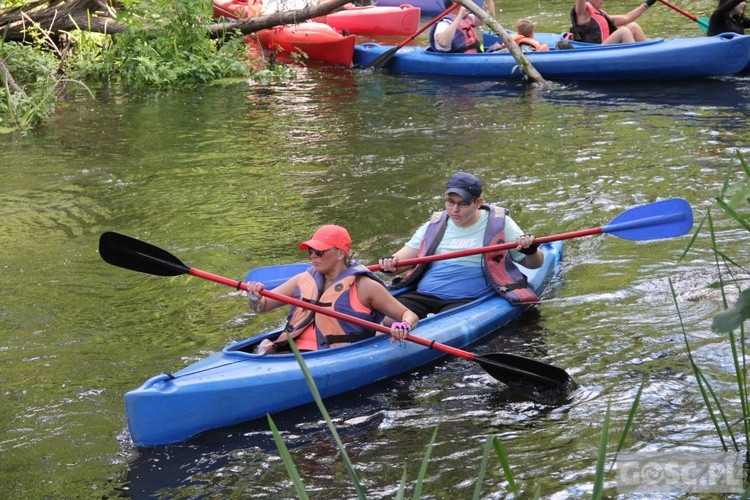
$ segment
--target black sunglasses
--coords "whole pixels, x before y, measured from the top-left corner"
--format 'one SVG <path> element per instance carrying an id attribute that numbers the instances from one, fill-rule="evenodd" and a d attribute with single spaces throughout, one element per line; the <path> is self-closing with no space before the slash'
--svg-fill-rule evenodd
<path id="1" fill-rule="evenodd" d="M 318 250 L 311 248 L 309 248 L 308 251 L 309 256 L 311 256 L 314 254 L 318 257 L 322 257 L 325 253 L 326 252 L 331 249 L 325 250 Z"/>

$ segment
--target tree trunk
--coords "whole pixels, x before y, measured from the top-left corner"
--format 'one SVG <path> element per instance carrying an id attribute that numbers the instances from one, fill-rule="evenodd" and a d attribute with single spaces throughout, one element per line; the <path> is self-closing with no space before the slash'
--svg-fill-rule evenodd
<path id="1" fill-rule="evenodd" d="M 111 8 L 104 0 L 40 0 L 0 13 L 0 31 L 6 41 L 26 42 L 31 41 L 34 35 L 28 31 L 31 26 L 36 25 L 55 39 L 65 32 L 78 30 L 111 34 L 121 33 L 127 29 L 127 25 L 117 21 Z M 210 27 L 208 35 L 212 38 L 231 36 L 238 32 L 244 35 L 283 24 L 295 24 L 315 17 L 327 15 L 352 0 L 326 0 L 320 4 L 293 11 L 280 12 L 236 21 L 215 23 Z"/>
<path id="2" fill-rule="evenodd" d="M 545 84 L 548 83 L 526 58 L 518 45 L 513 40 L 502 26 L 471 0 L 455 0 L 455 2 L 463 6 L 489 26 L 494 32 L 498 34 L 515 60 L 527 79 L 534 83 Z"/>

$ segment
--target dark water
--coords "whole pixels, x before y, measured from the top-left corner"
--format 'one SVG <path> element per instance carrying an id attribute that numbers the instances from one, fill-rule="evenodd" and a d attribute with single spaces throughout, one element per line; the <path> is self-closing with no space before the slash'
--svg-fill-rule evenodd
<path id="1" fill-rule="evenodd" d="M 4 281 L 0 291 L 0 495 L 4 498 L 107 497 L 121 493 L 135 498 L 290 497 L 295 496 L 264 419 L 212 432 L 183 444 L 146 450 L 133 450 L 126 431 L 122 394 L 159 372 L 171 372 L 229 343 L 280 323 L 283 314 L 249 315 L 245 300 L 234 290 L 191 277 L 157 278 L 108 266 L 96 254 L 101 232 L 114 229 L 164 247 L 193 267 L 238 279 L 251 267 L 301 260 L 295 245 L 321 224 L 333 222 L 350 228 L 359 257 L 368 263 L 395 250 L 440 203 L 445 179 L 456 170 L 468 170 L 484 178 L 486 198 L 509 207 L 525 231 L 546 235 L 604 225 L 627 208 L 674 196 L 687 198 L 699 221 L 717 196 L 731 167 L 731 179 L 743 179 L 734 151 L 748 151 L 748 77 L 657 84 L 569 84 L 549 90 L 525 89 L 516 83 L 410 78 L 330 68 L 300 71 L 296 82 L 263 88 L 241 83 L 167 95 L 128 99 L 116 90 L 100 91 L 95 101 L 73 95 L 43 130 L 26 137 L 4 137 L 0 159 L 0 264 Z M 471 349 L 477 353 L 507 350 L 566 368 L 581 385 L 568 402 L 554 407 L 530 403 L 508 393 L 474 364 L 453 358 L 326 402 L 369 497 L 394 498 L 406 466 L 408 484 L 414 484 L 431 433 L 440 426 L 423 490 L 427 498 L 468 497 L 473 490 L 487 435 L 500 435 L 522 491 L 555 498 L 576 498 L 590 493 L 604 412 L 611 404 L 613 448 L 640 383 L 644 383 L 643 398 L 626 451 L 717 450 L 721 447 L 692 377 L 668 280 L 672 280 L 691 345 L 734 421 L 739 413 L 727 341 L 710 330 L 711 317 L 722 308 L 708 234 L 704 229 L 683 261 L 689 237 L 637 243 L 608 235 L 568 241 L 562 270 L 542 305 Z M 315 407 L 304 407 L 273 416 L 313 498 L 354 497 L 336 448 Z M 741 264 L 748 260 L 747 234 L 714 210 L 719 246 Z M 508 490 L 499 468 L 493 467 L 484 480 L 483 497 L 503 498 Z M 606 494 L 617 495 L 612 478 Z"/>

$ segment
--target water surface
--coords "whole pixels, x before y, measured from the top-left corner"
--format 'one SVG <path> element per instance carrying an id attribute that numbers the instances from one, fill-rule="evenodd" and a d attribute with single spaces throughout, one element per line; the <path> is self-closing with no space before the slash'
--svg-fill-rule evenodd
<path id="1" fill-rule="evenodd" d="M 627 208 L 678 195 L 689 200 L 699 221 L 720 191 L 729 167 L 740 180 L 736 149 L 748 151 L 748 78 L 744 76 L 690 82 L 566 84 L 548 90 L 528 89 L 517 83 L 406 77 L 330 68 L 301 71 L 296 82 L 263 88 L 242 83 L 168 95 L 128 98 L 116 89 L 99 91 L 95 102 L 76 95 L 37 134 L 2 138 L 0 204 L 0 263 L 3 273 L 0 338 L 0 416 L 0 496 L 33 498 L 107 496 L 119 491 L 134 498 L 265 497 L 293 497 L 293 491 L 264 420 L 211 432 L 183 444 L 146 450 L 133 449 L 126 430 L 122 395 L 157 373 L 174 371 L 234 341 L 279 324 L 284 313 L 254 316 L 236 291 L 192 277 L 156 278 L 105 265 L 96 252 L 99 234 L 112 229 L 162 246 L 193 267 L 238 279 L 254 266 L 296 262 L 306 257 L 295 246 L 323 223 L 339 223 L 350 229 L 358 257 L 368 264 L 396 250 L 432 211 L 440 209 L 445 181 L 457 169 L 473 172 L 485 181 L 486 199 L 508 207 L 525 230 L 543 236 L 604 225 Z M 626 447 L 627 451 L 720 450 L 720 446 L 692 377 L 668 280 L 672 281 L 694 351 L 736 420 L 738 414 L 727 342 L 709 329 L 712 316 L 722 308 L 706 230 L 683 260 L 689 237 L 637 243 L 605 235 L 566 242 L 564 264 L 542 305 L 470 349 L 478 353 L 508 350 L 566 368 L 581 385 L 568 402 L 558 406 L 538 405 L 509 394 L 474 364 L 453 358 L 327 401 L 369 497 L 393 498 L 405 468 L 411 485 L 436 425 L 439 429 L 424 488 L 425 497 L 468 496 L 473 491 L 486 435 L 500 435 L 523 491 L 575 499 L 591 490 L 603 415 L 610 404 L 614 447 L 639 384 L 644 383 L 643 400 Z M 274 416 L 312 497 L 334 498 L 354 496 L 334 444 L 314 407 L 303 407 Z M 747 261 L 746 233 L 715 211 L 719 245 L 739 263 Z M 484 481 L 483 496 L 503 498 L 508 486 L 497 468 Z M 676 13 L 659 12 L 677 26 Z M 514 6 L 506 15 L 515 20 L 521 9 Z"/>

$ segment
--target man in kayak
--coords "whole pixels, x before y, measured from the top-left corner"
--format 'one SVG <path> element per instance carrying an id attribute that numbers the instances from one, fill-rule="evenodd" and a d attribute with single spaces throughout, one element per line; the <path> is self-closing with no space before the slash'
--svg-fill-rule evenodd
<path id="1" fill-rule="evenodd" d="M 475 28 L 482 25 L 482 22 L 469 12 L 465 7 L 461 6 L 456 14 L 450 14 L 446 16 L 437 23 L 433 25 L 429 32 L 429 42 L 432 50 L 440 52 L 469 53 L 475 53 L 481 51 L 481 45 Z M 445 0 L 444 4 L 447 9 L 454 3 L 450 0 Z"/>
<path id="2" fill-rule="evenodd" d="M 311 239 L 299 244 L 299 249 L 308 251 L 312 263 L 311 267 L 275 288 L 272 292 L 330 308 L 335 311 L 379 324 L 386 316 L 397 320 L 390 325 L 392 341 L 401 340 L 418 324 L 419 318 L 391 295 L 381 280 L 364 266 L 350 261 L 351 237 L 346 229 L 336 225 L 326 225 L 319 228 Z M 288 316 L 285 331 L 274 341 L 264 340 L 255 353 L 263 354 L 276 352 L 287 346 L 289 337 L 293 337 L 297 346 L 301 351 L 318 350 L 358 341 L 376 335 L 373 330 L 293 305 Z M 259 292 L 265 288 L 262 282 L 248 282 L 249 305 L 257 313 L 265 312 L 287 304 L 262 296 Z"/>
<path id="3" fill-rule="evenodd" d="M 714 36 L 722 33 L 731 32 L 745 35 L 745 28 L 750 28 L 750 19 L 745 17 L 746 0 L 719 0 L 718 7 L 712 14 L 709 20 L 706 36 Z"/>
<path id="4" fill-rule="evenodd" d="M 407 292 L 397 295 L 397 299 L 421 318 L 459 306 L 494 290 L 514 304 L 535 303 L 538 299 L 516 264 L 532 269 L 540 267 L 544 261 L 544 254 L 534 242 L 535 237 L 524 233 L 508 214 L 509 210 L 493 205 L 485 205 L 482 196 L 482 182 L 475 175 L 459 171 L 449 179 L 446 187 L 443 211 L 434 213 L 431 219 L 419 228 L 405 246 L 391 256 L 380 259 L 378 263 L 384 272 L 392 274 L 410 269 L 409 273 L 399 281 L 394 280 L 391 288 L 408 288 Z M 512 250 L 447 259 L 419 265 L 412 269 L 396 266 L 399 260 L 505 243 L 517 242 L 517 247 Z"/>
<path id="5" fill-rule="evenodd" d="M 645 41 L 647 38 L 641 27 L 634 21 L 656 2 L 656 0 L 647 0 L 642 4 L 624 15 L 609 15 L 601 9 L 605 0 L 577 0 L 571 12 L 571 26 L 570 31 L 575 41 L 603 44 L 630 43 L 637 41 Z"/>

